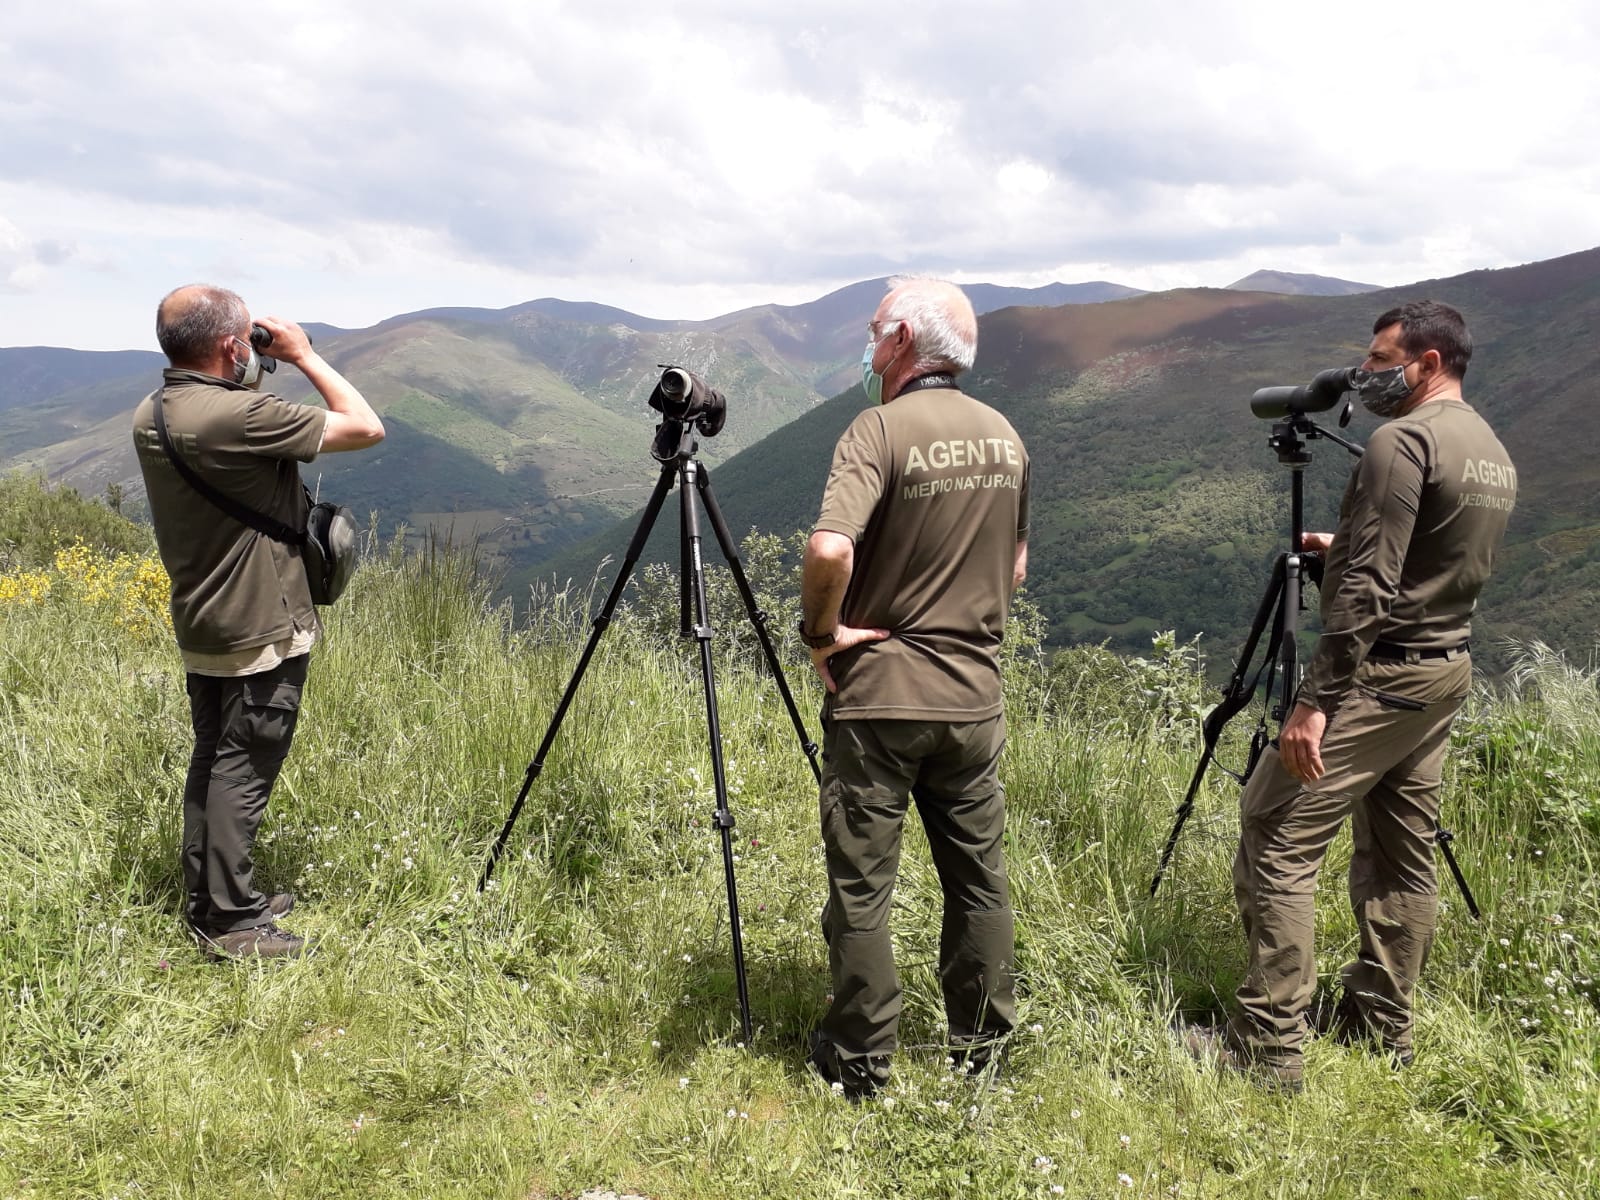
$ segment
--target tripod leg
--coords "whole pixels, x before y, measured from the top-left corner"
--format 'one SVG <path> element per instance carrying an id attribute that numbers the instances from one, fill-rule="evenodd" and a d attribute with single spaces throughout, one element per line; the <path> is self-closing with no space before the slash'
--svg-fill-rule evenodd
<path id="1" fill-rule="evenodd" d="M 1436 843 L 1445 858 L 1447 865 L 1472 917 L 1477 920 L 1482 920 L 1481 912 L 1453 851 L 1450 844 L 1456 839 L 1452 831 L 1441 827 L 1436 829 Z"/>
<path id="2" fill-rule="evenodd" d="M 1283 594 L 1276 636 L 1281 639 L 1281 664 L 1280 697 L 1271 715 L 1280 727 L 1290 717 L 1299 683 L 1297 663 L 1298 650 L 1297 637 L 1298 621 L 1303 602 L 1302 586 L 1305 575 L 1302 545 L 1304 538 L 1304 468 L 1310 457 L 1297 452 L 1289 461 L 1291 468 L 1291 516 L 1289 549 L 1282 558 Z"/>
<path id="3" fill-rule="evenodd" d="M 1196 795 L 1214 755 L 1217 743 L 1227 722 L 1249 703 L 1260 676 L 1259 670 L 1252 676 L 1250 669 L 1257 647 L 1270 618 L 1275 627 L 1265 652 L 1269 662 L 1276 653 L 1283 605 L 1286 555 L 1280 554 L 1275 562 L 1269 583 L 1256 612 L 1252 625 L 1222 699 L 1203 720 L 1204 745 L 1202 753 L 1185 795 L 1176 812 L 1175 822 L 1162 851 L 1149 891 L 1154 896 L 1173 857 L 1180 834 L 1193 810 Z"/>
<path id="4" fill-rule="evenodd" d="M 1275 636 L 1280 639 L 1281 664 L 1280 697 L 1273 711 L 1273 718 L 1281 726 L 1289 717 L 1298 685 L 1297 656 L 1298 648 L 1296 638 L 1299 612 L 1301 607 L 1302 561 L 1298 552 L 1291 552 L 1283 559 L 1283 595 L 1280 607 L 1281 619 Z"/>
<path id="5" fill-rule="evenodd" d="M 600 639 L 608 625 L 675 477 L 675 462 L 663 466 L 640 523 L 631 541 L 604 605 L 593 621 L 591 634 L 534 758 L 527 768 L 521 789 L 487 858 L 478 883 L 478 892 L 484 890 L 504 849 L 533 783 L 541 772 L 548 753 Z"/>
<path id="6" fill-rule="evenodd" d="M 694 503 L 698 465 L 692 458 L 684 457 L 680 470 L 682 559 L 690 572 L 682 581 L 692 597 L 694 622 L 691 632 L 698 642 L 707 718 L 716 805 L 713 819 L 720 830 L 735 972 L 744 1041 L 747 1046 L 752 1039 L 752 1024 L 733 859 L 732 833 L 736 823 L 728 805 L 711 647 L 712 630 L 709 621 L 698 518 Z"/>
<path id="7" fill-rule="evenodd" d="M 768 614 L 760 608 L 745 573 L 730 532 L 716 501 L 709 475 L 702 466 L 697 478 L 699 490 L 722 552 L 729 566 L 764 655 L 803 750 L 809 760 L 814 776 L 819 783 L 821 775 L 817 744 L 810 739 L 789 688 L 767 627 Z"/>

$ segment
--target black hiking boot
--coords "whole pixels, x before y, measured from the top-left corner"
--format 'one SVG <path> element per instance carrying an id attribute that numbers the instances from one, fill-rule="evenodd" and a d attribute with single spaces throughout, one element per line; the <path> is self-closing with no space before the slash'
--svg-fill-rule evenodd
<path id="1" fill-rule="evenodd" d="M 1307 1012 L 1307 1027 L 1318 1036 L 1327 1037 L 1342 1045 L 1377 1052 L 1385 1056 L 1396 1070 L 1411 1066 L 1415 1053 L 1410 1046 L 1398 1047 L 1365 1014 L 1358 1000 L 1342 988 L 1335 999 L 1329 992 L 1318 992 Z"/>
<path id="2" fill-rule="evenodd" d="M 808 1068 L 834 1091 L 841 1093 L 852 1102 L 859 1102 L 875 1095 L 887 1080 L 889 1068 L 887 1055 L 864 1058 L 841 1058 L 833 1044 L 818 1031 L 811 1034 L 811 1051 L 808 1057 Z"/>
<path id="3" fill-rule="evenodd" d="M 291 913 L 296 906 L 296 895 L 292 892 L 273 893 L 268 897 L 266 914 L 273 922 Z M 205 928 L 187 915 L 184 922 L 190 933 L 202 949 L 206 948 L 207 942 L 213 939 L 213 935 Z"/>
<path id="4" fill-rule="evenodd" d="M 970 1078 L 976 1078 L 988 1071 L 992 1077 L 998 1076 L 1005 1068 L 1009 1050 L 1009 1038 L 1007 1034 L 990 1037 L 961 1039 L 955 1038 L 951 1040 L 949 1059 L 950 1067 L 956 1074 Z"/>

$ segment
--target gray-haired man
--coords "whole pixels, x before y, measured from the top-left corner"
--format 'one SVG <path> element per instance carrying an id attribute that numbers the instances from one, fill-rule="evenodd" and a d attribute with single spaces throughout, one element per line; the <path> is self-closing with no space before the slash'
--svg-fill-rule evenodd
<path id="1" fill-rule="evenodd" d="M 960 392 L 955 378 L 973 364 L 977 329 L 972 307 L 958 287 L 937 280 L 895 280 L 872 320 L 862 370 L 871 407 L 860 414 L 840 439 L 804 564 L 802 632 L 828 693 L 823 713 L 825 763 L 819 805 L 830 887 L 822 918 L 835 996 L 818 1032 L 811 1061 L 817 1072 L 855 1098 L 869 1094 L 885 1082 L 902 1006 L 888 923 L 908 797 L 918 806 L 944 893 L 940 972 L 952 1047 L 969 1070 L 981 1067 L 1014 1024 L 1013 922 L 1003 855 L 1004 797 L 996 769 L 1005 738 L 998 654 L 1013 591 L 1025 575 L 1029 457 L 1006 417 Z"/>

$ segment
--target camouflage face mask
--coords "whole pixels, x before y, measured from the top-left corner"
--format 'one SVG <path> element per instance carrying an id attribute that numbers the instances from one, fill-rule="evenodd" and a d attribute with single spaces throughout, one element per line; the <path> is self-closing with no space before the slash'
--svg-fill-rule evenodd
<path id="1" fill-rule="evenodd" d="M 1404 374 L 1410 362 L 1380 371 L 1357 370 L 1352 379 L 1352 384 L 1366 410 L 1379 418 L 1388 418 L 1397 414 L 1415 389 L 1406 383 Z"/>

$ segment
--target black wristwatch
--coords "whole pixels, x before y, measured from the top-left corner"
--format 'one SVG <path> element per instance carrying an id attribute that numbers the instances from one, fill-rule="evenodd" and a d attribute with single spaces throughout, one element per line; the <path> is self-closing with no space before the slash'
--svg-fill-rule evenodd
<path id="1" fill-rule="evenodd" d="M 803 642 L 812 649 L 823 649 L 833 645 L 836 639 L 833 631 L 816 635 L 808 633 L 803 617 L 796 623 L 796 628 Z"/>

